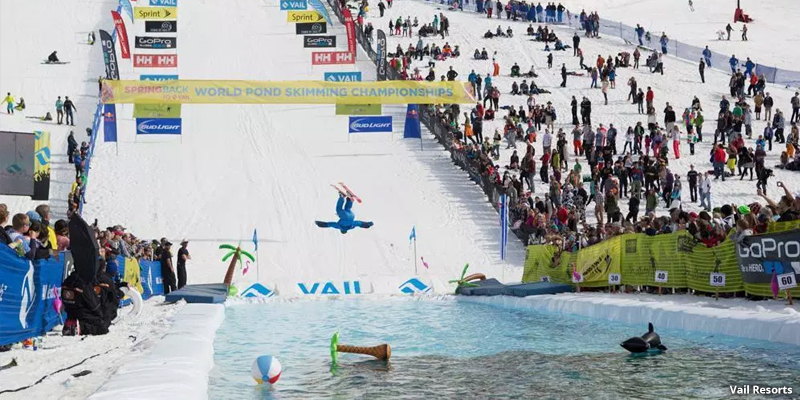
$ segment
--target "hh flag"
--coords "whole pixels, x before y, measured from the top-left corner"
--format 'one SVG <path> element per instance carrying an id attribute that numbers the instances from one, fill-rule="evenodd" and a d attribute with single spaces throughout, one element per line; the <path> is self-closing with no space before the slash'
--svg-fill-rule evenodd
<path id="1" fill-rule="evenodd" d="M 258 251 L 258 244 L 257 229 L 254 228 L 253 239 L 252 238 L 255 247 L 255 251 Z"/>
<path id="2" fill-rule="evenodd" d="M 507 195 L 503 194 L 500 198 L 501 203 L 500 206 L 500 214 L 501 236 L 500 244 L 501 246 L 500 252 L 501 256 L 501 260 L 505 260 L 506 254 L 507 245 L 508 237 L 508 212 Z"/>
<path id="3" fill-rule="evenodd" d="M 409 236 L 409 242 L 410 242 L 417 239 L 416 238 L 415 225 L 414 227 L 413 225 L 412 230 Z"/>
<path id="4" fill-rule="evenodd" d="M 112 16 L 116 29 L 121 51 L 121 55 L 123 59 L 130 59 L 129 43 L 126 28 L 124 22 L 118 11 L 111 11 Z"/>

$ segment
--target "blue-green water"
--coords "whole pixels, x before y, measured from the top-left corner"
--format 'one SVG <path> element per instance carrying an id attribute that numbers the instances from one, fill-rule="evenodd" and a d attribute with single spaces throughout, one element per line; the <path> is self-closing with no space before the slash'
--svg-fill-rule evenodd
<path id="1" fill-rule="evenodd" d="M 365 298 L 354 300 L 278 302 L 229 306 L 215 342 L 215 366 L 209 380 L 209 399 L 496 399 L 613 399 L 628 398 L 659 399 L 730 398 L 729 385 L 751 384 L 793 387 L 796 399 L 800 388 L 800 347 L 760 341 L 655 328 L 669 350 L 658 356 L 633 357 L 618 345 L 622 340 L 645 333 L 647 326 L 632 326 L 561 314 L 501 308 L 446 299 Z M 390 343 L 393 355 L 389 364 L 365 356 L 343 354 L 334 373 L 330 365 L 329 338 L 338 329 L 342 343 L 363 346 Z M 268 354 L 277 357 L 284 367 L 280 380 L 274 387 L 256 385 L 250 376 L 250 366 L 257 356 Z"/>

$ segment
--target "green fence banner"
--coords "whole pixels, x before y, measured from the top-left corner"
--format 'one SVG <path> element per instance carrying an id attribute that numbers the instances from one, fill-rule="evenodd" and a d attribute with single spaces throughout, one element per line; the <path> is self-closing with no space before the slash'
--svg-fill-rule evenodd
<path id="1" fill-rule="evenodd" d="M 382 115 L 382 108 L 381 104 L 369 104 L 365 105 L 347 104 L 336 104 L 336 115 L 353 115 L 357 116 L 362 115 Z"/>
<path id="2" fill-rule="evenodd" d="M 181 118 L 181 104 L 135 104 L 134 107 L 133 118 Z"/>

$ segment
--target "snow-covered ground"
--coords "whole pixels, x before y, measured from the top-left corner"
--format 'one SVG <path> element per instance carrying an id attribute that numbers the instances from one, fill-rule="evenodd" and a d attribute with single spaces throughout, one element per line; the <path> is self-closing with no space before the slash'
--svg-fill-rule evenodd
<path id="1" fill-rule="evenodd" d="M 458 300 L 498 306 L 573 314 L 637 325 L 643 325 L 651 322 L 658 327 L 701 332 L 785 343 L 800 346 L 800 312 L 784 303 L 767 301 L 755 302 L 742 299 L 721 299 L 717 301 L 711 298 L 686 295 L 659 296 L 651 295 L 588 293 L 566 293 L 552 296 L 531 296 L 523 298 L 505 296 L 485 297 L 471 297 L 459 296 Z"/>
<path id="2" fill-rule="evenodd" d="M 563 0 L 562 4 L 577 15 L 585 8 L 586 12 L 598 11 L 601 18 L 618 21 L 634 27 L 639 23 L 655 36 L 665 32 L 670 38 L 702 48 L 707 45 L 712 50 L 728 56 L 734 54 L 742 60 L 750 56 L 754 62 L 789 70 L 800 71 L 797 62 L 797 46 L 800 41 L 800 31 L 797 27 L 800 3 L 792 0 L 774 0 L 767 3 L 750 0 L 741 0 L 743 11 L 755 20 L 748 24 L 748 42 L 741 41 L 742 23 L 733 23 L 736 0 L 693 0 L 695 12 L 690 11 L 688 0 Z M 729 22 L 734 29 L 730 41 L 718 41 L 716 32 L 724 29 Z M 727 67 L 727 59 L 717 61 L 722 68 Z"/>
<path id="3" fill-rule="evenodd" d="M 0 366 L 8 365 L 15 358 L 18 365 L 0 372 L 0 392 L 18 389 L 29 385 L 33 387 L 17 392 L 0 394 L 0 399 L 84 399 L 93 393 L 123 365 L 138 358 L 147 358 L 154 347 L 158 345 L 163 335 L 170 329 L 174 315 L 183 308 L 184 303 L 164 304 L 161 295 L 145 301 L 139 317 L 127 316 L 130 308 L 120 310 L 121 317 L 109 328 L 109 334 L 101 336 L 61 336 L 59 327 L 43 338 L 36 351 L 18 346 L 7 352 L 0 352 Z M 90 373 L 79 377 L 72 376 L 85 371 Z M 42 378 L 41 383 L 35 384 Z"/>

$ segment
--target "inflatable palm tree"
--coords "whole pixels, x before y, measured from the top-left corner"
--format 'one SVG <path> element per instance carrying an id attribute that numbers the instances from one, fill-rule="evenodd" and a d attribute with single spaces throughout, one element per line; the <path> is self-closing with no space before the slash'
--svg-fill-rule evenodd
<path id="1" fill-rule="evenodd" d="M 224 282 L 230 289 L 232 282 L 233 278 L 236 264 L 239 263 L 240 269 L 242 266 L 242 256 L 247 258 L 251 261 L 255 261 L 254 257 L 249 253 L 245 251 L 241 250 L 240 246 L 235 247 L 232 245 L 224 244 L 219 246 L 219 250 L 220 249 L 230 250 L 222 259 L 223 262 L 230 258 L 231 260 L 225 275 Z"/>

